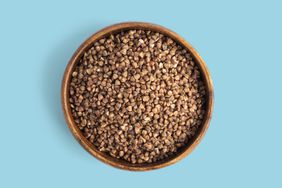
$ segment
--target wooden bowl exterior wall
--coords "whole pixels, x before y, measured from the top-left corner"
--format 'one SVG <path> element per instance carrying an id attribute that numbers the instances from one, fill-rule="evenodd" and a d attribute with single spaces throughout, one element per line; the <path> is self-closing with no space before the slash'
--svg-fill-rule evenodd
<path id="1" fill-rule="evenodd" d="M 63 77 L 61 93 L 63 112 L 64 110 L 64 115 L 69 128 L 74 136 L 83 147 L 91 154 L 98 159 L 109 165 L 119 168 L 127 170 L 138 171 L 144 171 L 156 169 L 164 167 L 173 164 L 182 159 L 194 150 L 194 148 L 198 145 L 200 141 L 204 136 L 208 128 L 212 113 L 213 105 L 213 86 L 211 78 L 207 68 L 202 58 L 201 57 L 192 46 L 177 34 L 172 31 L 161 26 L 149 23 L 137 22 L 126 22 L 109 26 L 101 30 L 94 34 L 84 42 L 80 46 L 73 55 L 68 64 L 65 70 L 64 77 Z M 190 142 L 181 150 L 171 157 L 165 159 L 154 163 L 132 164 L 123 160 L 112 157 L 96 149 L 94 145 L 84 137 L 80 129 L 76 125 L 73 119 L 71 110 L 69 102 L 69 88 L 71 77 L 72 71 L 76 64 L 80 59 L 83 55 L 85 51 L 92 47 L 94 42 L 111 34 L 117 33 L 123 30 L 125 31 L 130 29 L 134 29 L 149 30 L 161 33 L 171 38 L 179 44 L 188 50 L 191 54 L 195 63 L 199 66 L 202 76 L 206 86 L 207 93 L 206 100 L 206 112 L 203 121 L 202 126 L 198 130 L 196 134 Z"/>

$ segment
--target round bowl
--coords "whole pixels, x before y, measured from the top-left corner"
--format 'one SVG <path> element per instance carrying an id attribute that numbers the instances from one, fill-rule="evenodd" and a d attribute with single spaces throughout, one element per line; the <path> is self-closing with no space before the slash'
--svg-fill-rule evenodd
<path id="1" fill-rule="evenodd" d="M 64 113 L 65 118 L 69 128 L 74 136 L 83 147 L 91 154 L 98 159 L 109 165 L 119 168 L 127 170 L 140 171 L 144 171 L 156 169 L 164 167 L 172 164 L 182 159 L 194 150 L 204 136 L 208 128 L 211 117 L 213 106 L 213 87 L 211 78 L 206 66 L 202 58 L 190 44 L 174 32 L 168 29 L 161 26 L 149 23 L 135 22 L 127 22 L 113 25 L 105 28 L 97 32 L 80 45 L 80 46 L 73 55 L 68 64 L 65 70 L 64 77 L 63 77 L 61 94 L 62 100 L 62 105 Z M 114 158 L 96 149 L 94 145 L 84 137 L 81 131 L 76 125 L 72 116 L 69 100 L 69 89 L 71 77 L 71 74 L 76 64 L 80 59 L 85 51 L 89 49 L 94 42 L 111 34 L 117 33 L 123 30 L 129 30 L 134 29 L 149 30 L 161 33 L 171 38 L 185 48 L 190 52 L 195 63 L 199 66 L 203 80 L 206 86 L 206 112 L 202 124 L 198 129 L 194 137 L 182 148 L 174 155 L 157 162 L 153 163 L 133 164 L 121 159 Z"/>

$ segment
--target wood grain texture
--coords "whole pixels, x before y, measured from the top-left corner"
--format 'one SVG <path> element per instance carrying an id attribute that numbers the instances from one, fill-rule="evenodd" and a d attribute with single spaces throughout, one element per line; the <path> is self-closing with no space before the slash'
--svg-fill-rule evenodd
<path id="1" fill-rule="evenodd" d="M 214 96 L 213 95 L 213 86 L 211 78 L 208 70 L 202 58 L 190 44 L 174 32 L 161 26 L 149 23 L 137 22 L 124 22 L 126 23 L 121 23 L 110 26 L 103 29 L 94 34 L 84 42 L 80 46 L 73 55 L 68 64 L 65 70 L 64 76 L 62 81 L 61 96 L 62 102 L 62 106 L 64 113 L 65 118 L 69 128 L 74 136 L 83 147 L 91 154 L 98 159 L 109 165 L 119 168 L 127 170 L 138 171 L 144 171 L 156 169 L 164 167 L 173 164 L 182 159 L 192 152 L 199 143 L 204 136 L 208 128 L 212 113 Z M 72 116 L 69 100 L 69 88 L 71 77 L 72 71 L 77 63 L 83 55 L 84 52 L 89 49 L 94 42 L 111 34 L 117 33 L 123 30 L 129 30 L 131 29 L 138 29 L 155 31 L 163 34 L 171 38 L 178 43 L 188 50 L 192 55 L 194 61 L 199 67 L 204 81 L 206 86 L 207 92 L 206 101 L 207 99 L 206 107 L 206 111 L 205 116 L 202 123 L 193 139 L 183 148 L 179 152 L 172 156 L 163 160 L 154 163 L 146 164 L 132 164 L 123 160 L 112 157 L 96 149 L 94 145 L 83 136 L 81 131 L 76 125 Z"/>

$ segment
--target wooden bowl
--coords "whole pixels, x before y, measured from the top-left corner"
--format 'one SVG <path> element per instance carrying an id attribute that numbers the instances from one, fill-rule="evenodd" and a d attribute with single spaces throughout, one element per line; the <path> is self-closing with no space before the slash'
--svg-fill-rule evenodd
<path id="1" fill-rule="evenodd" d="M 61 94 L 62 100 L 62 105 L 64 113 L 65 118 L 69 127 L 71 131 L 74 136 L 83 147 L 91 154 L 98 159 L 108 164 L 118 168 L 135 171 L 144 171 L 161 168 L 172 164 L 182 159 L 186 156 L 198 145 L 200 141 L 203 137 L 208 128 L 211 117 L 213 106 L 213 87 L 211 78 L 206 66 L 203 60 L 193 47 L 181 37 L 175 33 L 161 26 L 148 23 L 134 22 L 129 22 L 125 23 L 121 23 L 110 26 L 103 29 L 94 34 L 84 42 L 81 45 L 76 51 L 70 60 L 67 66 L 63 77 Z M 186 146 L 181 149 L 174 155 L 170 157 L 160 161 L 154 163 L 146 164 L 132 164 L 121 159 L 118 159 L 97 150 L 93 144 L 84 137 L 80 129 L 76 125 L 72 116 L 69 100 L 69 89 L 72 71 L 77 63 L 83 55 L 85 51 L 89 49 L 94 42 L 111 34 L 117 33 L 123 30 L 129 30 L 132 29 L 138 29 L 155 31 L 163 34 L 168 36 L 181 45 L 187 49 L 192 55 L 194 61 L 199 67 L 204 81 L 206 86 L 207 91 L 206 100 L 207 100 L 206 107 L 206 111 L 205 116 L 203 120 L 202 126 L 199 127 L 196 134 L 190 142 Z"/>

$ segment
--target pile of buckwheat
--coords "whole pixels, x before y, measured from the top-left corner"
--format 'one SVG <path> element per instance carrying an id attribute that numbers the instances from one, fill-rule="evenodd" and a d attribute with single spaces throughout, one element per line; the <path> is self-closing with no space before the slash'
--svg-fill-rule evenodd
<path id="1" fill-rule="evenodd" d="M 176 153 L 181 147 L 185 146 L 194 135 L 201 124 L 205 113 L 205 86 L 198 67 L 194 62 L 188 51 L 168 37 L 156 32 L 141 30 L 130 30 L 114 34 L 95 42 L 91 48 L 85 52 L 83 56 L 74 69 L 72 75 L 69 92 L 70 96 L 69 100 L 74 120 L 85 136 L 97 149 L 114 157 L 122 159 L 132 163 L 152 163 L 163 159 Z"/>

